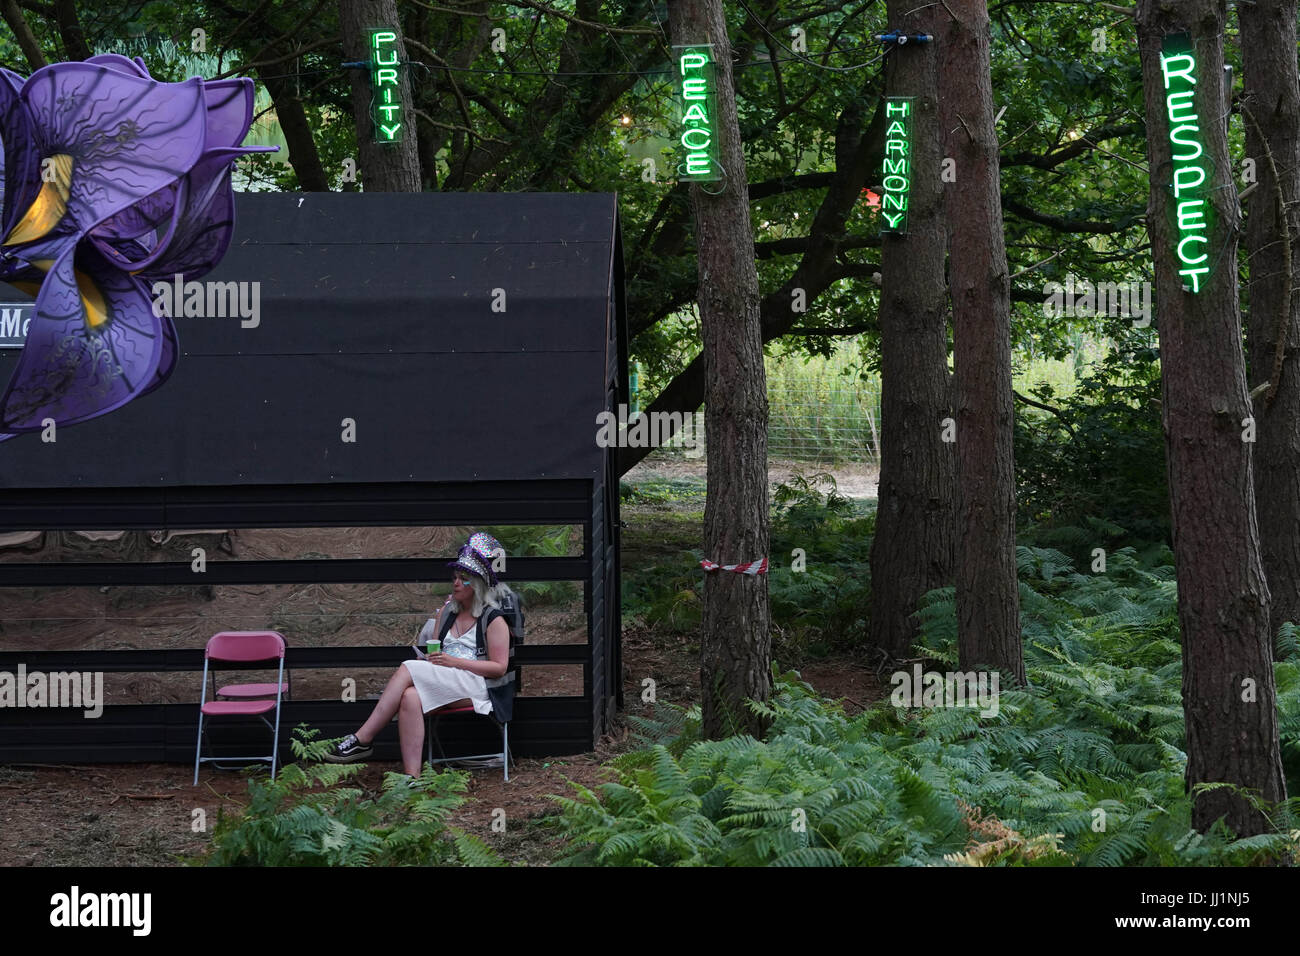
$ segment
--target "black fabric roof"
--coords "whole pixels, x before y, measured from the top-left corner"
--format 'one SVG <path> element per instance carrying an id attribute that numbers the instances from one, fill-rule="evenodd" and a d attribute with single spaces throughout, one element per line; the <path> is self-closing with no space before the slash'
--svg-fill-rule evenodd
<path id="1" fill-rule="evenodd" d="M 343 193 L 239 194 L 235 241 L 219 268 L 201 281 L 260 282 L 259 325 L 243 329 L 240 318 L 176 318 L 181 354 L 171 379 L 158 390 L 104 417 L 60 429 L 53 445 L 30 433 L 0 444 L 0 487 L 40 488 L 419 481 L 592 477 L 600 473 L 606 452 L 595 444 L 597 413 L 606 408 L 606 370 L 617 366 L 610 326 L 621 299 L 616 197 L 612 194 L 470 193 L 376 194 Z M 11 374 L 18 351 L 0 351 L 0 376 Z M 356 443 L 341 441 L 345 417 L 356 421 Z M 492 311 L 496 289 L 505 290 L 505 312 Z"/>

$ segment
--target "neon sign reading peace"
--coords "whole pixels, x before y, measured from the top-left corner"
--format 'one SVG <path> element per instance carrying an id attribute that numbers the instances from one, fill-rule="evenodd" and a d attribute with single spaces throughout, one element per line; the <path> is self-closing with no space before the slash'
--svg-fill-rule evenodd
<path id="1" fill-rule="evenodd" d="M 398 68 L 399 58 L 396 44 L 397 34 L 391 30 L 379 28 L 369 30 L 370 71 L 373 92 L 372 109 L 372 120 L 375 141 L 381 143 L 401 143 L 403 119 L 400 97 L 400 82 Z"/>
<path id="2" fill-rule="evenodd" d="M 678 168 L 679 179 L 690 181 L 715 181 L 721 179 L 721 170 L 716 158 L 716 121 L 713 49 L 711 44 L 673 47 L 679 67 L 681 89 L 681 131 L 679 141 L 684 153 L 684 161 Z"/>
<path id="3" fill-rule="evenodd" d="M 1197 66 L 1193 47 L 1186 33 L 1166 36 L 1162 42 L 1161 63 L 1172 160 L 1175 231 L 1175 255 L 1185 291 L 1200 292 L 1202 279 L 1212 271 L 1208 251 L 1212 209 L 1208 199 L 1211 165 L 1205 152 L 1199 118 L 1194 105 Z"/>
<path id="4" fill-rule="evenodd" d="M 882 170 L 884 177 L 881 201 L 882 232 L 906 233 L 907 227 L 911 172 L 910 163 L 911 147 L 912 97 L 886 97 L 886 120 L 889 124 L 885 134 L 885 150 Z"/>

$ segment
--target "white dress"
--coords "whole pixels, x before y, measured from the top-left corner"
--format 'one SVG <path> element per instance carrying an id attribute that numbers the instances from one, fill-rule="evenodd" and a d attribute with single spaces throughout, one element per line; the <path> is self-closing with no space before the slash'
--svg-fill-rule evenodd
<path id="1" fill-rule="evenodd" d="M 477 713 L 488 714 L 492 708 L 484 678 L 465 669 L 433 664 L 423 659 L 404 661 L 421 700 L 422 709 L 424 713 L 468 697 Z M 476 621 L 472 627 L 459 637 L 453 637 L 450 630 L 442 645 L 442 652 L 450 656 L 474 660 L 477 656 L 475 634 L 480 622 Z M 433 619 L 421 631 L 420 644 L 424 645 L 432 631 Z"/>

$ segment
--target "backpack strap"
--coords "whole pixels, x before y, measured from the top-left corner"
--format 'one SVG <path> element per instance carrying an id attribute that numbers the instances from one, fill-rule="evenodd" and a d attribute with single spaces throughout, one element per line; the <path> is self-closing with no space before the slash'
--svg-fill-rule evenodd
<path id="1" fill-rule="evenodd" d="M 515 689 L 513 685 L 517 677 L 513 654 L 514 638 L 510 633 L 510 651 L 507 662 L 506 672 L 499 678 L 485 678 L 493 713 L 500 719 L 508 722 L 512 718 Z M 488 659 L 486 647 L 486 633 L 491 623 L 498 617 L 506 618 L 505 613 L 500 608 L 489 607 L 480 618 L 476 636 L 478 659 Z"/>
<path id="2" fill-rule="evenodd" d="M 501 610 L 489 606 L 480 617 L 478 622 L 480 626 L 476 630 L 476 652 L 478 660 L 484 660 L 488 658 L 486 643 L 486 633 L 490 624 L 495 618 L 502 615 Z"/>
<path id="3" fill-rule="evenodd" d="M 438 630 L 438 642 L 441 643 L 447 639 L 447 632 L 451 630 L 451 624 L 456 618 L 456 614 L 445 614 L 442 620 L 442 626 Z M 446 603 L 438 613 L 443 614 L 451 605 Z"/>

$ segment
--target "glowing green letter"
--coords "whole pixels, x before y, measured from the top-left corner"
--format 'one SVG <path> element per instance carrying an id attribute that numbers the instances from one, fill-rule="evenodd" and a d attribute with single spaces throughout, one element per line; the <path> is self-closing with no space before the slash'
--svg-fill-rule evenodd
<path id="1" fill-rule="evenodd" d="M 886 115 L 890 120 L 885 135 L 883 170 L 884 177 L 881 207 L 883 223 L 880 231 L 902 234 L 907 233 L 907 212 L 911 173 L 910 165 L 911 97 L 890 97 L 886 98 Z M 890 209 L 899 210 L 895 213 L 886 212 Z"/>
<path id="2" fill-rule="evenodd" d="M 1161 59 L 1169 133 L 1173 207 L 1171 219 L 1174 233 L 1174 251 L 1179 265 L 1178 274 L 1184 278 L 1184 290 L 1195 293 L 1201 289 L 1200 277 L 1210 274 L 1208 247 L 1211 241 L 1213 208 L 1209 201 L 1209 184 L 1211 169 L 1206 156 L 1195 101 L 1197 61 L 1188 34 L 1174 34 L 1163 37 Z"/>
<path id="3" fill-rule="evenodd" d="M 715 91 L 713 49 L 711 44 L 697 44 L 674 47 L 680 82 L 681 128 L 679 142 L 683 148 L 684 162 L 678 168 L 678 179 L 686 181 L 715 181 L 722 178 L 722 172 L 716 158 L 716 137 L 713 125 Z"/>
<path id="4" fill-rule="evenodd" d="M 399 53 L 396 43 L 397 35 L 394 31 L 385 29 L 369 29 L 370 75 L 373 94 L 371 115 L 375 142 L 388 144 L 401 143 L 404 124 L 400 96 Z"/>

